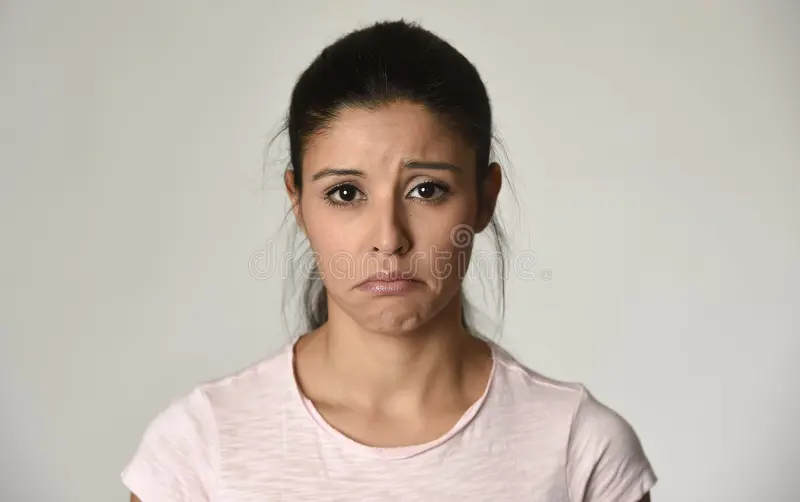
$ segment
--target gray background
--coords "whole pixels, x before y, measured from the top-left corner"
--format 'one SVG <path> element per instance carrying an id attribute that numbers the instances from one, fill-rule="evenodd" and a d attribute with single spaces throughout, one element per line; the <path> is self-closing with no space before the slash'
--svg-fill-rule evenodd
<path id="1" fill-rule="evenodd" d="M 128 497 L 118 477 L 154 414 L 199 382 L 230 373 L 263 356 L 288 339 L 281 320 L 281 273 L 258 275 L 250 264 L 266 251 L 277 257 L 286 234 L 278 228 L 288 206 L 279 178 L 281 151 L 263 154 L 283 115 L 295 77 L 323 46 L 353 28 L 378 19 L 406 16 L 441 34 L 473 60 L 487 82 L 520 200 L 519 211 L 502 195 L 515 256 L 536 254 L 534 266 L 509 277 L 509 308 L 501 343 L 538 371 L 560 379 L 581 381 L 634 424 L 661 479 L 653 500 L 686 502 L 800 500 L 798 469 L 798 279 L 800 140 L 800 43 L 797 1 L 590 2 L 464 1 L 356 2 L 9 0 L 0 2 L 0 236 L 0 499 L 11 501 L 110 501 Z"/>

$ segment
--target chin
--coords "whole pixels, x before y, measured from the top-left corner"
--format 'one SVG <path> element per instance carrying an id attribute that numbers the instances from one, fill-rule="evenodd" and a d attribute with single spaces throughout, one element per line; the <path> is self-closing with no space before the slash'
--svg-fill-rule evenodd
<path id="1" fill-rule="evenodd" d="M 413 331 L 424 325 L 433 316 L 429 305 L 421 305 L 416 302 L 387 302 L 383 305 L 377 305 L 371 308 L 357 308 L 352 314 L 358 324 L 369 331 L 396 336 L 400 336 Z"/>
<path id="2" fill-rule="evenodd" d="M 451 298 L 439 291 L 435 294 L 419 291 L 412 295 L 391 295 L 370 297 L 365 299 L 361 293 L 353 297 L 345 297 L 343 302 L 337 302 L 341 309 L 360 327 L 371 332 L 394 336 L 402 336 L 415 331 L 431 321 L 448 305 Z"/>

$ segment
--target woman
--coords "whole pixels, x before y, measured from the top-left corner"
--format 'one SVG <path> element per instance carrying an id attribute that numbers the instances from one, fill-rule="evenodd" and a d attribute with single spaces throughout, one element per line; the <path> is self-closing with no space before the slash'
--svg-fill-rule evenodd
<path id="1" fill-rule="evenodd" d="M 537 374 L 467 326 L 461 289 L 473 233 L 491 229 L 502 178 L 501 167 L 490 160 L 492 120 L 489 99 L 477 70 L 454 48 L 425 29 L 403 22 L 386 22 L 350 33 L 324 50 L 296 82 L 287 122 L 292 162 L 284 177 L 295 218 L 314 252 L 322 287 L 310 289 L 309 331 L 279 352 L 236 374 L 201 386 L 169 407 L 150 425 L 136 454 L 122 475 L 135 500 L 146 502 L 187 501 L 348 500 L 614 502 L 646 501 L 656 478 L 632 428 L 621 417 L 592 397 L 582 385 L 557 382 Z"/>

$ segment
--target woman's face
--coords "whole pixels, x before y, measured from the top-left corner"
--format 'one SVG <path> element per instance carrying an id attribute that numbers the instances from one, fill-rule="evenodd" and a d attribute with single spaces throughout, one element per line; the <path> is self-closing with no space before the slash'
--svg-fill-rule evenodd
<path id="1" fill-rule="evenodd" d="M 328 293 L 329 310 L 339 309 L 365 329 L 396 334 L 417 328 L 440 313 L 457 295 L 471 254 L 473 232 L 482 230 L 490 220 L 499 187 L 499 172 L 490 174 L 488 191 L 484 189 L 487 210 L 479 215 L 474 150 L 423 107 L 400 102 L 373 110 L 343 109 L 330 127 L 309 141 L 303 161 L 303 187 L 300 195 L 293 192 L 290 173 L 286 183 L 296 207 L 295 214 L 309 241 Z M 372 276 L 379 273 L 400 274 L 406 281 L 363 283 Z"/>

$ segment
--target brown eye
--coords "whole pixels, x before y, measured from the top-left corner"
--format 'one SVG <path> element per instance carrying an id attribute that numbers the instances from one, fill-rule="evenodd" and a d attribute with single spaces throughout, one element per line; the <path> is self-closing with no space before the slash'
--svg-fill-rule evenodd
<path id="1" fill-rule="evenodd" d="M 336 205 L 343 205 L 352 203 L 360 199 L 363 199 L 363 195 L 360 190 L 351 184 L 344 184 L 337 186 L 327 192 L 325 196 L 325 200 L 330 203 Z"/>
<path id="2" fill-rule="evenodd" d="M 416 186 L 409 194 L 412 198 L 422 199 L 425 201 L 433 201 L 441 198 L 449 193 L 446 187 L 438 183 L 432 182 L 425 182 Z M 415 192 L 418 196 L 412 196 Z"/>
<path id="3" fill-rule="evenodd" d="M 341 200 L 346 202 L 350 202 L 354 200 L 356 196 L 356 190 L 351 186 L 347 186 L 340 187 L 337 191 Z"/>

